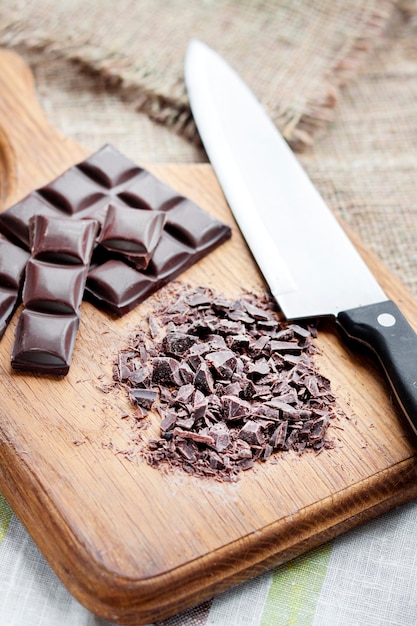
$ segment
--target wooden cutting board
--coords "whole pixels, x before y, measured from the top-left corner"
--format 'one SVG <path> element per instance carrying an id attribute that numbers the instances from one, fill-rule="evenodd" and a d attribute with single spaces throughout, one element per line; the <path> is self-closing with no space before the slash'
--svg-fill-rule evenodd
<path id="1" fill-rule="evenodd" d="M 165 474 L 123 454 L 132 438 L 131 426 L 121 415 L 130 408 L 123 392 L 104 394 L 99 388 L 111 381 L 113 359 L 147 312 L 148 302 L 117 321 L 85 302 L 82 307 L 82 321 L 69 374 L 63 380 L 13 373 L 10 365 L 15 319 L 0 343 L 0 489 L 58 575 L 74 596 L 94 613 L 115 622 L 129 624 L 153 622 L 183 610 L 277 564 L 294 557 L 417 495 L 416 440 L 390 397 L 378 367 L 367 355 L 348 349 L 330 321 L 320 323 L 317 362 L 320 371 L 330 378 L 340 409 L 347 414 L 330 428 L 337 447 L 319 454 L 287 454 L 244 473 L 238 483 L 226 484 L 198 479 L 179 473 Z M 21 59 L 10 51 L 0 51 L 0 198 L 3 209 L 87 156 L 90 151 L 65 138 L 49 125 L 37 103 L 30 73 Z M 208 286 L 229 297 L 237 297 L 245 288 L 260 294 L 265 286 L 230 214 L 210 165 L 151 165 L 150 171 L 232 226 L 233 238 L 180 277 L 187 284 Z M 417 328 L 417 305 L 410 295 L 368 251 L 360 249 L 389 295 L 396 300 L 412 324 Z M 151 418 L 150 434 L 156 429 L 156 418 Z"/>

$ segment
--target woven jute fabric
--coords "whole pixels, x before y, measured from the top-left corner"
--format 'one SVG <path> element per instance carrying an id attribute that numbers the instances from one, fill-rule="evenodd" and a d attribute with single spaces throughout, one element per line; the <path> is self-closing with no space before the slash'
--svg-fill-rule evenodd
<path id="1" fill-rule="evenodd" d="M 136 161 L 194 162 L 207 160 L 203 149 L 177 135 L 189 130 L 187 109 L 182 80 L 182 58 L 190 35 L 205 40 L 227 57 L 251 84 L 295 145 L 306 149 L 299 155 L 309 174 L 333 210 L 342 216 L 417 297 L 417 30 L 417 6 L 414 0 L 404 0 L 400 3 L 360 2 L 220 2 L 183 3 L 179 12 L 179 2 L 132 2 L 130 14 L 126 0 L 118 4 L 118 11 L 106 2 L 73 2 L 62 1 L 53 6 L 51 1 L 0 2 L 0 36 L 4 44 L 20 50 L 34 69 L 39 98 L 51 122 L 68 135 L 94 150 L 110 141 Z M 312 102 L 320 102 L 315 116 L 310 116 Z M 71 20 L 61 25 L 70 8 L 74 9 Z M 103 34 L 111 13 L 114 24 Z M 94 15 L 97 19 L 97 28 L 90 26 Z M 168 23 L 176 26 L 170 35 Z M 139 50 L 133 63 L 133 49 Z M 149 61 L 149 77 L 144 68 Z M 176 118 L 173 110 L 183 112 Z"/>
<path id="2" fill-rule="evenodd" d="M 76 62 L 118 87 L 118 92 L 137 109 L 185 135 L 195 136 L 195 128 L 189 113 L 183 78 L 183 59 L 189 41 L 193 38 L 201 39 L 225 56 L 254 90 L 286 138 L 297 148 L 310 144 L 315 133 L 332 119 L 340 88 L 357 70 L 384 29 L 396 3 L 392 0 L 293 0 L 202 0 L 191 2 L 179 0 L 70 0 L 4 0 L 0 4 L 0 44 Z"/>
<path id="3" fill-rule="evenodd" d="M 417 10 L 410 14 L 397 10 L 384 36 L 377 44 L 375 50 L 358 72 L 357 78 L 344 89 L 331 127 L 316 143 L 312 152 L 301 156 L 304 165 L 331 207 L 346 220 L 367 246 L 375 251 L 391 271 L 401 279 L 417 298 L 417 41 Z"/>

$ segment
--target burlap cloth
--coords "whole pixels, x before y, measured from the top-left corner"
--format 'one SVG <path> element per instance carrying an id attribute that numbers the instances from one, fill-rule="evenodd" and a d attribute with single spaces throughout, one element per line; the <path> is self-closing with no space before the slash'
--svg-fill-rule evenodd
<path id="1" fill-rule="evenodd" d="M 207 157 L 195 141 L 195 129 L 189 112 L 183 80 L 183 58 L 188 41 L 193 37 L 202 39 L 226 57 L 247 80 L 293 147 L 301 153 L 300 158 L 331 207 L 345 218 L 364 240 L 417 296 L 417 113 L 417 21 L 413 0 L 293 0 L 205 0 L 190 2 L 175 0 L 59 0 L 0 0 L 0 45 L 14 47 L 24 55 L 34 69 L 40 100 L 51 121 L 67 134 L 95 150 L 108 140 L 137 161 L 202 161 Z"/>
<path id="2" fill-rule="evenodd" d="M 309 142 L 316 127 L 329 120 L 337 97 L 337 87 L 350 75 L 383 28 L 395 2 L 391 0 L 326 0 L 285 2 L 273 0 L 211 0 L 187 2 L 183 0 L 62 0 L 20 0 L 13 2 L 4 2 L 0 14 L 0 43 L 46 51 L 62 58 L 75 60 L 114 83 L 136 106 L 156 119 L 185 133 L 194 133 L 186 103 L 182 69 L 185 50 L 190 37 L 198 37 L 224 54 L 260 96 L 286 137 L 294 142 Z"/>

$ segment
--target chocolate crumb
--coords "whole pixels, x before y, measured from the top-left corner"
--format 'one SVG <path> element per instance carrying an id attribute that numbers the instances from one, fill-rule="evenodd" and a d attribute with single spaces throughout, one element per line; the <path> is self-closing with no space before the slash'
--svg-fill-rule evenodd
<path id="1" fill-rule="evenodd" d="M 181 287 L 168 304 L 157 300 L 152 315 L 148 316 L 149 331 L 138 331 L 131 339 L 130 345 L 117 356 L 113 370 L 114 385 L 125 388 L 133 405 L 145 415 L 150 409 L 160 416 L 160 436 L 143 444 L 142 455 L 151 466 L 177 468 L 198 477 L 209 477 L 221 481 L 237 481 L 241 472 L 253 468 L 257 462 L 276 462 L 277 455 L 289 450 L 302 454 L 309 450 L 318 453 L 335 445 L 326 435 L 332 419 L 336 414 L 335 398 L 331 391 L 330 381 L 318 372 L 314 363 L 316 328 L 310 324 L 306 327 L 280 321 L 272 297 L 247 294 L 239 300 L 231 301 L 203 287 L 194 289 Z"/>

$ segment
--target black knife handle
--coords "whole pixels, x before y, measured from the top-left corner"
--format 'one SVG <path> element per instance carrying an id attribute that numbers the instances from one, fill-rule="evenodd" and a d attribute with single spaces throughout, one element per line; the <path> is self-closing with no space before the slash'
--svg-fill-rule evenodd
<path id="1" fill-rule="evenodd" d="M 417 434 L 417 335 L 394 302 L 389 301 L 360 307 L 342 312 L 337 316 L 337 321 L 349 338 L 367 345 L 377 356 L 384 369 L 391 386 L 400 405 L 416 434 Z"/>

